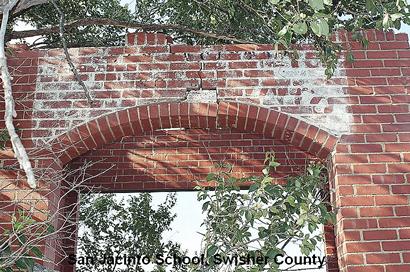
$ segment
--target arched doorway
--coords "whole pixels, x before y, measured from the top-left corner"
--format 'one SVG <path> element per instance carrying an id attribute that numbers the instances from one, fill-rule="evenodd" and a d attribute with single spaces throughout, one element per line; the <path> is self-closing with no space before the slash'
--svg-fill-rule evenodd
<path id="1" fill-rule="evenodd" d="M 179 190 L 191 190 L 194 185 L 193 180 L 200 179 L 211 170 L 213 160 L 223 159 L 239 166 L 239 175 L 248 175 L 258 172 L 263 165 L 264 152 L 275 151 L 283 166 L 278 172 L 278 179 L 298 171 L 310 160 L 326 160 L 336 144 L 336 137 L 312 125 L 288 115 L 254 105 L 232 102 L 222 102 L 218 104 L 161 103 L 131 108 L 108 114 L 83 124 L 58 137 L 53 143 L 53 152 L 56 156 L 58 165 L 74 168 L 86 160 L 98 160 L 105 156 L 108 161 L 95 164 L 89 170 L 91 174 L 101 171 L 110 165 L 115 167 L 94 179 L 90 179 L 89 182 L 102 187 L 102 191 L 121 192 Z M 337 271 L 333 230 L 330 226 L 325 228 L 329 259 L 329 271 Z M 72 271 L 72 267 L 62 262 L 61 271 Z M 67 248 L 74 249 L 74 245 L 67 242 Z M 67 201 L 76 201 L 76 196 L 72 196 Z M 51 248 L 48 253 L 50 257 L 54 253 Z"/>

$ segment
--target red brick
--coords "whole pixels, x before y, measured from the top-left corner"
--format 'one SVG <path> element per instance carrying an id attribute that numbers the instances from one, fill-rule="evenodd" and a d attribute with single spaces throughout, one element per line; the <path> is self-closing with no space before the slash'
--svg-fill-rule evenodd
<path id="1" fill-rule="evenodd" d="M 392 115 L 384 115 L 381 114 L 377 115 L 367 115 L 363 116 L 363 122 L 366 123 L 391 123 L 395 120 L 394 119 Z"/>
<path id="2" fill-rule="evenodd" d="M 404 227 L 408 227 L 410 224 L 410 217 L 402 217 L 398 218 L 385 218 L 379 219 L 379 224 L 381 228 L 385 228 Z M 408 244 L 409 248 L 410 250 L 410 244 Z M 386 248 L 385 250 L 387 250 Z"/>
<path id="3" fill-rule="evenodd" d="M 374 198 L 370 196 L 354 196 L 350 197 L 341 197 L 341 204 L 344 206 L 370 206 L 374 205 Z"/>
<path id="4" fill-rule="evenodd" d="M 363 266 L 350 266 L 349 268 L 349 272 L 367 272 L 371 271 L 372 272 L 384 272 L 384 266 L 370 265 L 367 265 Z"/>
<path id="5" fill-rule="evenodd" d="M 397 253 L 383 253 L 379 254 L 366 254 L 366 262 L 369 264 L 376 264 L 395 263 L 400 263 L 401 261 L 400 255 Z"/>
<path id="6" fill-rule="evenodd" d="M 404 41 L 391 41 L 393 42 L 388 42 L 380 43 L 380 49 L 384 50 L 395 49 L 408 49 L 409 47 L 409 46 L 408 42 Z"/>
<path id="7" fill-rule="evenodd" d="M 372 181 L 377 184 L 395 184 L 404 183 L 405 181 L 404 176 L 402 175 L 397 175 L 391 174 L 389 175 L 373 175 L 372 177 Z"/>
<path id="8" fill-rule="evenodd" d="M 344 218 L 356 218 L 358 217 L 358 213 L 356 208 L 344 208 L 340 210 L 341 214 Z"/>
<path id="9" fill-rule="evenodd" d="M 370 184 L 371 182 L 371 177 L 367 175 L 342 175 L 344 176 L 339 176 L 337 177 L 338 181 L 338 183 L 342 185 L 351 184 Z"/>
<path id="10" fill-rule="evenodd" d="M 382 132 L 381 125 L 377 124 L 365 124 L 363 125 L 351 125 L 351 128 L 352 132 L 359 133 L 378 133 Z"/>
<path id="11" fill-rule="evenodd" d="M 362 186 L 356 186 L 356 191 L 358 195 L 383 195 L 390 194 L 390 191 L 389 186 L 383 185 L 364 185 Z"/>
<path id="12" fill-rule="evenodd" d="M 408 105 L 379 105 L 377 106 L 378 112 L 383 113 L 407 113 L 409 112 L 409 108 Z"/>
<path id="13" fill-rule="evenodd" d="M 394 133 L 383 133 L 379 134 L 366 134 L 365 137 L 367 142 L 396 142 L 397 140 L 397 135 Z"/>
<path id="14" fill-rule="evenodd" d="M 410 163 L 401 163 L 399 164 L 387 164 L 387 168 L 389 173 L 409 173 L 410 171 Z"/>
<path id="15" fill-rule="evenodd" d="M 401 207 L 395 207 L 395 212 L 397 216 L 410 216 L 410 206 L 405 206 Z"/>
<path id="16" fill-rule="evenodd" d="M 381 152 L 382 150 L 382 146 L 379 144 L 352 144 L 351 147 L 352 152 L 357 153 L 366 153 Z"/>
<path id="17" fill-rule="evenodd" d="M 393 208 L 389 207 L 363 207 L 365 208 L 360 208 L 360 216 L 363 217 L 374 217 L 389 216 L 393 216 Z"/>
<path id="18" fill-rule="evenodd" d="M 407 144 L 401 143 L 386 143 L 385 146 L 385 151 L 388 152 L 395 152 L 410 151 L 410 143 L 405 143 Z"/>
<path id="19" fill-rule="evenodd" d="M 350 242 L 346 244 L 347 250 L 349 252 L 378 252 L 381 250 L 380 243 L 378 242 Z"/>
<path id="20" fill-rule="evenodd" d="M 364 240 L 396 240 L 397 238 L 397 234 L 395 230 L 377 230 L 373 231 L 363 231 L 363 236 Z"/>
<path id="21" fill-rule="evenodd" d="M 347 264 L 348 263 L 353 265 L 358 264 L 364 264 L 364 258 L 362 254 L 348 254 L 346 257 Z"/>
<path id="22" fill-rule="evenodd" d="M 384 96 L 381 95 L 377 96 L 361 96 L 360 98 L 360 102 L 363 104 L 384 104 L 391 103 L 391 98 L 388 96 Z M 373 81 L 372 79 L 371 81 Z"/>
<path id="23" fill-rule="evenodd" d="M 395 195 L 393 196 L 375 196 L 375 199 L 376 205 L 400 205 L 409 204 L 408 197 L 406 196 L 399 195 Z"/>
<path id="24" fill-rule="evenodd" d="M 369 154 L 370 162 L 399 162 L 401 161 L 400 154 L 394 153 L 387 154 L 383 153 L 385 154 Z"/>
<path id="25" fill-rule="evenodd" d="M 383 250 L 388 251 L 397 251 L 410 250 L 410 241 L 393 241 L 389 242 L 382 242 L 382 246 Z"/>
<path id="26" fill-rule="evenodd" d="M 369 162 L 367 155 L 368 154 L 336 154 L 335 157 L 334 161 L 337 163 L 365 163 Z"/>
<path id="27" fill-rule="evenodd" d="M 410 194 L 410 185 L 392 185 L 392 193 L 395 194 Z"/>
<path id="28" fill-rule="evenodd" d="M 382 61 L 380 60 L 356 60 L 353 64 L 354 67 L 357 68 L 363 68 L 378 67 L 382 67 L 384 66 Z"/>
<path id="29" fill-rule="evenodd" d="M 386 272 L 406 272 L 410 271 L 410 265 L 408 264 L 403 264 L 399 265 L 390 265 L 386 266 Z"/>
<path id="30" fill-rule="evenodd" d="M 361 236 L 360 231 L 355 231 L 347 230 L 343 233 L 345 234 L 344 236 L 346 237 L 344 237 L 346 241 L 356 241 L 361 239 Z"/>
<path id="31" fill-rule="evenodd" d="M 171 45 L 170 48 L 170 52 L 173 53 L 192 53 L 199 52 L 201 48 L 199 46 L 181 45 Z"/>
<path id="32" fill-rule="evenodd" d="M 386 165 L 384 164 L 360 164 L 356 165 L 353 165 L 353 173 L 357 173 L 361 174 L 366 173 L 385 173 L 386 171 Z"/>
<path id="33" fill-rule="evenodd" d="M 382 124 L 382 130 L 385 132 L 410 132 L 410 126 L 407 124 Z"/>
<path id="34" fill-rule="evenodd" d="M 399 231 L 399 235 L 400 239 L 410 239 L 410 229 L 400 229 Z"/>
<path id="35" fill-rule="evenodd" d="M 342 227 L 344 229 L 356 229 L 354 230 L 362 229 L 377 228 L 377 220 L 375 219 L 364 219 L 350 218 L 346 218 L 343 220 Z"/>

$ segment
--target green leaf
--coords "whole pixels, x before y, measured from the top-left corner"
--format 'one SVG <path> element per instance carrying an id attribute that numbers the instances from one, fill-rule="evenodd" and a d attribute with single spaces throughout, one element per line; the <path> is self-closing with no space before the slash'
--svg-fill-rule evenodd
<path id="1" fill-rule="evenodd" d="M 314 34 L 318 35 L 316 36 L 321 36 L 320 30 L 320 26 L 318 22 L 316 21 L 314 21 L 310 23 L 310 26 Z"/>
<path id="2" fill-rule="evenodd" d="M 318 36 L 328 36 L 329 34 L 329 26 L 326 20 L 321 18 L 316 21 L 311 22 L 310 26 L 311 26 L 312 31 Z"/>
<path id="3" fill-rule="evenodd" d="M 213 245 L 209 247 L 208 247 L 207 251 L 207 255 L 208 257 L 213 256 L 216 252 L 218 248 L 218 247 L 214 245 Z"/>
<path id="4" fill-rule="evenodd" d="M 26 235 L 22 234 L 21 234 L 19 235 L 18 236 L 19 239 L 17 240 L 23 245 L 26 243 L 27 239 Z"/>
<path id="5" fill-rule="evenodd" d="M 246 211 L 245 213 L 245 217 L 247 221 L 252 221 L 253 217 L 252 213 L 250 211 Z"/>
<path id="6" fill-rule="evenodd" d="M 324 0 L 324 4 L 327 5 L 332 6 L 333 5 L 333 1 L 331 0 Z"/>
<path id="7" fill-rule="evenodd" d="M 366 0 L 366 9 L 374 13 L 377 12 L 377 8 L 373 0 Z"/>
<path id="8" fill-rule="evenodd" d="M 28 267 L 30 272 L 34 266 L 35 263 L 33 259 L 31 258 L 25 258 L 24 261 L 26 263 L 27 269 Z"/>
<path id="9" fill-rule="evenodd" d="M 207 181 L 211 181 L 215 179 L 215 174 L 211 173 L 209 173 L 206 178 Z"/>
<path id="10" fill-rule="evenodd" d="M 278 33 L 278 36 L 282 37 L 283 36 L 288 32 L 288 25 L 284 26 Z"/>
<path id="11" fill-rule="evenodd" d="M 269 169 L 268 168 L 264 168 L 262 171 L 262 172 L 265 176 L 268 175 L 269 175 Z"/>
<path id="12" fill-rule="evenodd" d="M 389 27 L 389 23 L 390 15 L 387 13 L 385 13 L 383 19 L 382 24 L 384 28 L 388 28 Z"/>
<path id="13" fill-rule="evenodd" d="M 277 254 L 277 250 L 275 249 L 271 249 L 273 248 L 269 249 L 267 253 L 266 252 L 266 257 L 270 258 L 268 259 L 273 259 L 276 255 Z"/>
<path id="14" fill-rule="evenodd" d="M 275 161 L 271 161 L 269 164 L 269 166 L 275 169 L 281 164 Z M 306 23 L 304 23 L 306 27 L 306 31 L 305 32 L 306 34 L 307 28 L 307 27 Z M 304 33 L 297 33 L 300 34 L 304 34 Z"/>
<path id="15" fill-rule="evenodd" d="M 321 21 L 320 19 L 320 25 L 321 35 L 326 36 L 330 35 L 329 34 L 329 26 L 326 20 L 322 19 Z"/>
<path id="16" fill-rule="evenodd" d="M 309 5 L 316 11 L 318 11 L 324 9 L 324 1 L 322 0 L 309 0 Z"/>
<path id="17" fill-rule="evenodd" d="M 55 230 L 54 226 L 50 224 L 49 224 L 47 228 L 47 230 L 49 234 L 54 232 Z"/>
<path id="18" fill-rule="evenodd" d="M 34 255 L 39 258 L 43 257 L 43 254 L 41 250 L 37 247 L 33 247 L 31 250 Z"/>
<path id="19" fill-rule="evenodd" d="M 402 17 L 403 17 L 403 14 L 400 13 L 396 13 L 391 15 L 391 19 L 393 22 Z"/>
<path id="20" fill-rule="evenodd" d="M 296 180 L 295 183 L 296 188 L 300 189 L 302 185 L 301 186 L 301 182 L 298 180 Z"/>
<path id="21" fill-rule="evenodd" d="M 249 189 L 249 193 L 256 191 L 259 187 L 259 184 L 255 183 L 251 185 Z"/>
<path id="22" fill-rule="evenodd" d="M 26 263 L 25 260 L 26 259 L 18 259 L 15 263 L 16 267 L 20 269 L 26 269 L 28 268 Z"/>
<path id="23" fill-rule="evenodd" d="M 288 196 L 286 200 L 292 207 L 295 207 L 296 206 L 295 202 L 295 198 L 292 196 Z"/>
<path id="24" fill-rule="evenodd" d="M 308 226 L 308 228 L 309 232 L 313 233 L 315 231 L 316 227 L 314 224 L 309 223 Z"/>
<path id="25" fill-rule="evenodd" d="M 270 0 L 271 4 L 275 5 L 279 3 L 281 1 L 279 0 Z"/>
<path id="26" fill-rule="evenodd" d="M 204 212 L 208 209 L 210 202 L 211 201 L 209 201 L 205 202 L 202 206 L 202 211 Z"/>
<path id="27" fill-rule="evenodd" d="M 301 35 L 305 34 L 307 31 L 307 24 L 305 22 L 302 22 L 294 24 L 292 29 L 293 29 L 294 32 Z"/>

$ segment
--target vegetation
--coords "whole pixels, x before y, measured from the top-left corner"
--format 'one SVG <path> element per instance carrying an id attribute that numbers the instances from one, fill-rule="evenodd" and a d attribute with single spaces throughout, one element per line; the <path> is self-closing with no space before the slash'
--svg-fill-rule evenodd
<path id="1" fill-rule="evenodd" d="M 35 265 L 35 262 L 43 259 L 43 253 L 38 246 L 45 237 L 54 233 L 54 228 L 47 222 L 40 223 L 36 221 L 30 213 L 22 210 L 19 210 L 11 216 L 10 229 L 6 229 L 0 228 L 0 272 L 11 272 L 16 271 L 13 269 L 18 269 L 18 271 L 32 271 Z"/>
<path id="2" fill-rule="evenodd" d="M 131 14 L 127 8 L 121 5 L 118 0 L 60 0 L 59 5 L 65 16 L 66 21 L 71 21 L 83 18 L 109 18 L 127 21 L 132 19 Z M 66 38 L 67 42 L 70 47 L 99 46 L 113 46 L 122 44 L 124 39 L 120 36 L 124 33 L 123 29 L 113 26 L 85 26 L 77 29 L 66 34 Z M 20 15 L 14 18 L 14 20 L 21 20 L 32 25 L 36 28 L 40 28 L 58 25 L 60 21 L 60 16 L 51 2 L 46 4 L 36 6 L 26 11 Z M 62 47 L 61 40 L 59 33 L 48 34 L 45 39 L 40 39 L 33 44 L 38 47 Z"/>
<path id="3" fill-rule="evenodd" d="M 134 14 L 122 6 L 118 0 L 90 1 L 60 0 L 59 4 L 66 15 L 67 21 L 83 18 L 100 18 L 104 17 L 127 22 L 135 22 L 147 25 L 151 24 L 162 25 L 175 25 L 217 34 L 227 34 L 232 37 L 250 42 L 261 43 L 280 44 L 291 50 L 293 44 L 312 42 L 319 51 L 321 60 L 327 68 L 326 73 L 328 77 L 332 75 L 337 63 L 340 47 L 332 41 L 331 34 L 338 30 L 343 29 L 355 33 L 355 37 L 364 44 L 368 43 L 361 31 L 365 29 L 374 28 L 381 29 L 400 28 L 401 23 L 410 23 L 409 9 L 410 5 L 404 0 L 255 0 L 161 0 L 157 1 L 147 0 L 136 1 Z M 121 29 L 114 26 L 86 26 L 77 28 L 68 35 L 69 46 L 98 46 L 117 45 L 121 43 Z M 46 4 L 34 7 L 18 15 L 15 19 L 22 19 L 38 28 L 55 25 L 59 23 L 59 16 L 52 4 Z M 221 43 L 227 42 L 225 38 L 216 39 L 179 30 L 170 30 L 164 27 L 164 32 L 174 36 L 174 40 L 186 43 L 204 44 Z M 52 47 L 61 47 L 60 39 L 57 34 L 50 34 L 37 45 Z"/>
<path id="4" fill-rule="evenodd" d="M 96 262 L 92 265 L 88 264 L 81 264 L 81 256 L 90 256 L 97 260 L 103 260 L 105 256 L 153 256 L 166 253 L 179 255 L 183 254 L 179 245 L 170 241 L 163 242 L 163 233 L 168 230 L 176 215 L 171 211 L 176 202 L 175 194 L 169 194 L 164 202 L 159 205 L 157 209 L 152 208 L 152 196 L 146 192 L 137 196 L 132 196 L 127 201 L 116 198 L 114 194 L 86 195 L 82 200 L 80 211 L 79 249 L 77 261 L 77 268 L 81 271 L 100 271 L 104 272 L 117 271 L 143 271 L 142 266 L 137 263 L 128 265 L 121 267 L 114 263 L 107 262 L 105 263 Z M 161 267 L 157 267 L 153 271 L 161 271 Z"/>
<path id="5" fill-rule="evenodd" d="M 266 160 L 267 165 L 261 176 L 256 176 L 249 178 L 235 178 L 231 165 L 220 165 L 220 172 L 208 174 L 207 182 L 215 182 L 215 188 L 198 187 L 198 199 L 201 203 L 205 219 L 203 224 L 206 228 L 203 238 L 201 252 L 205 255 L 209 265 L 174 266 L 175 271 L 222 271 L 221 265 L 214 263 L 214 257 L 217 253 L 223 258 L 233 256 L 266 256 L 270 261 L 265 265 L 223 267 L 225 271 L 280 271 L 274 257 L 278 254 L 286 254 L 286 247 L 293 243 L 299 244 L 303 255 L 309 255 L 324 237 L 319 227 L 334 221 L 334 214 L 329 209 L 326 190 L 326 174 L 322 164 L 311 164 L 304 174 L 288 178 L 286 185 L 276 184 L 270 174 L 279 165 L 272 154 L 268 154 Z M 179 245 L 171 242 L 162 242 L 162 233 L 169 229 L 176 215 L 171 211 L 175 204 L 175 194 L 169 194 L 166 200 L 156 210 L 152 208 L 152 195 L 145 193 L 138 196 L 132 196 L 129 201 L 119 200 L 113 195 L 90 195 L 85 198 L 80 213 L 81 230 L 79 240 L 79 256 L 93 256 L 97 259 L 101 259 L 105 256 L 149 256 L 154 259 L 157 254 L 169 256 L 176 254 L 180 256 L 184 254 Z M 82 271 L 143 271 L 141 266 L 132 264 L 121 267 L 111 264 L 96 263 L 77 266 Z M 163 271 L 164 267 L 155 267 L 153 271 Z M 249 186 L 247 191 L 240 190 L 241 186 Z"/>
<path id="6" fill-rule="evenodd" d="M 206 215 L 204 223 L 206 228 L 203 251 L 207 256 L 211 266 L 200 271 L 221 271 L 221 266 L 214 263 L 214 254 L 219 254 L 222 258 L 232 256 L 244 256 L 248 254 L 252 256 L 267 256 L 269 260 L 267 264 L 244 267 L 230 267 L 229 271 L 250 271 L 254 272 L 263 271 L 280 271 L 274 257 L 278 254 L 286 254 L 286 247 L 291 243 L 298 243 L 302 254 L 308 256 L 323 239 L 323 234 L 320 227 L 335 221 L 335 215 L 329 210 L 328 195 L 326 189 L 327 182 L 325 168 L 320 164 L 312 164 L 306 169 L 306 173 L 288 178 L 286 185 L 274 183 L 271 173 L 278 165 L 273 154 L 268 154 L 265 161 L 267 165 L 264 169 L 262 175 L 249 178 L 234 178 L 232 166 L 226 165 L 221 165 L 221 171 L 214 174 L 209 174 L 207 180 L 216 183 L 216 187 L 212 189 L 201 187 L 197 199 L 202 202 L 203 211 Z M 241 191 L 240 186 L 251 184 L 246 192 Z"/>

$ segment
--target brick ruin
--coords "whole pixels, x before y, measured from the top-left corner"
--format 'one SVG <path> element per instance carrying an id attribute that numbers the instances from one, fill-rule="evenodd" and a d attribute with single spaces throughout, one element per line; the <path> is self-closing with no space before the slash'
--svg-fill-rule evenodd
<path id="1" fill-rule="evenodd" d="M 226 161 L 235 165 L 239 175 L 246 176 L 260 172 L 266 151 L 275 151 L 281 164 L 277 174 L 278 178 L 300 171 L 310 160 L 320 160 L 328 165 L 331 197 L 338 216 L 336 226 L 326 226 L 326 245 L 329 258 L 328 271 L 356 272 L 365 271 L 387 272 L 410 271 L 410 128 L 409 95 L 410 53 L 407 35 L 368 30 L 365 34 L 371 43 L 366 50 L 347 33 L 341 31 L 336 38 L 346 48 L 350 48 L 356 60 L 352 63 L 341 60 L 332 79 L 325 79 L 324 70 L 311 46 L 299 47 L 299 59 L 293 60 L 282 51 L 275 51 L 271 45 L 228 45 L 196 46 L 173 44 L 171 38 L 159 33 L 129 33 L 124 47 L 70 49 L 70 53 L 95 101 L 89 105 L 79 84 L 74 80 L 61 49 L 43 50 L 29 50 L 23 46 L 15 47 L 9 60 L 18 117 L 14 120 L 37 173 L 52 169 L 56 173 L 66 167 L 75 168 L 85 161 L 96 161 L 89 173 L 100 173 L 111 166 L 109 171 L 89 181 L 90 185 L 102 186 L 106 192 L 122 192 L 192 190 L 194 179 L 200 179 L 213 169 L 213 161 Z M 10 169 L 16 163 L 9 147 L 0 152 L 0 224 L 8 225 L 10 211 L 2 208 L 22 198 L 41 199 L 49 188 L 42 186 L 34 192 L 17 180 L 25 179 L 20 172 Z M 38 209 L 50 210 L 57 197 L 40 201 Z M 44 253 L 53 261 L 59 258 L 52 246 L 45 246 Z M 45 265 L 60 271 L 72 271 L 72 267 Z M 4 113 L 4 101 L 0 100 L 0 118 Z M 65 201 L 75 201 L 75 196 Z"/>

